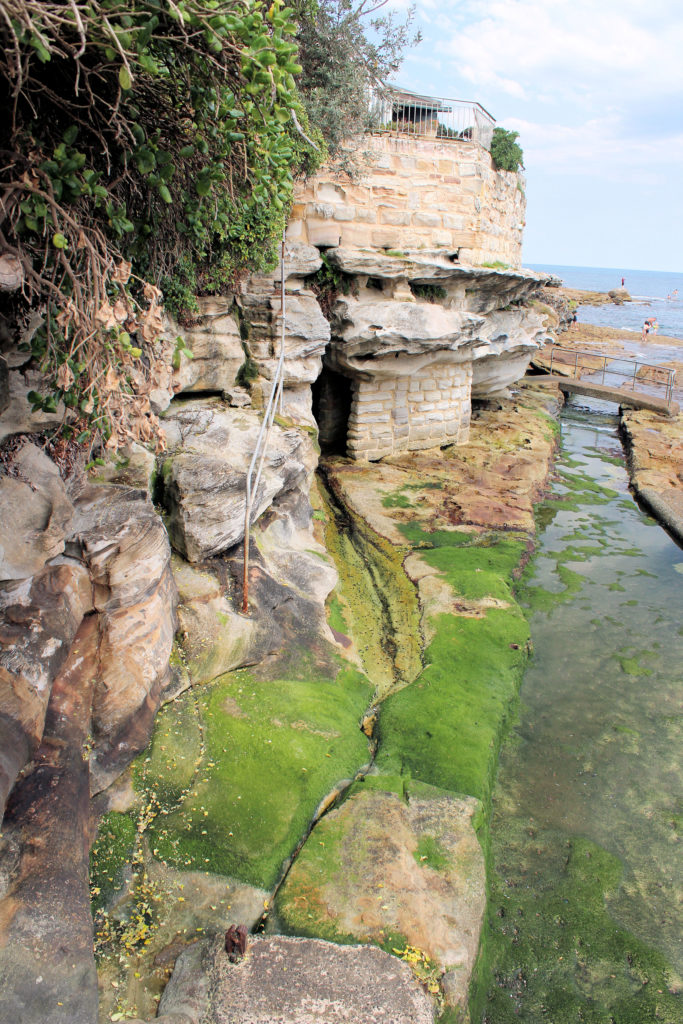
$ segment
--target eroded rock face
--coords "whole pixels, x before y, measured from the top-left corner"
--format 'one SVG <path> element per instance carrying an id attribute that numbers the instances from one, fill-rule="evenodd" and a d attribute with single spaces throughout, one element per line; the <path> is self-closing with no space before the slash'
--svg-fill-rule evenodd
<path id="1" fill-rule="evenodd" d="M 192 351 L 193 359 L 182 358 L 175 379 L 176 390 L 184 392 L 203 391 L 217 391 L 224 392 L 235 385 L 237 374 L 245 358 L 237 320 L 234 296 L 230 294 L 226 296 L 212 296 L 198 297 L 197 302 L 199 307 L 195 323 L 192 327 L 180 328 L 173 323 L 167 333 L 173 338 L 182 334 L 186 346 Z"/>
<path id="2" fill-rule="evenodd" d="M 76 503 L 69 547 L 80 552 L 93 584 L 94 603 L 100 617 L 100 665 L 93 703 L 93 727 L 96 739 L 91 764 L 93 792 L 105 787 L 146 743 L 162 690 L 169 680 L 169 659 L 175 628 L 176 591 L 170 568 L 170 547 L 164 526 L 144 491 L 120 487 L 89 486 L 82 492 Z"/>
<path id="3" fill-rule="evenodd" d="M 255 936 L 249 938 L 247 957 L 238 964 L 230 964 L 221 939 L 202 942 L 182 955 L 162 998 L 159 1012 L 162 1020 L 183 1013 L 189 1022 L 204 1021 L 209 1024 L 314 1024 L 324 1021 L 328 1024 L 432 1024 L 435 1014 L 433 1005 L 407 965 L 379 949 L 367 946 L 338 946 L 313 939 L 278 936 Z"/>
<path id="4" fill-rule="evenodd" d="M 40 571 L 47 561 L 62 553 L 67 529 L 73 508 L 58 470 L 54 463 L 33 444 L 24 444 L 14 457 L 13 475 L 0 477 L 0 581 L 30 578 Z"/>
<path id="5" fill-rule="evenodd" d="M 93 608 L 92 586 L 86 568 L 77 562 L 64 563 L 46 567 L 32 579 L 5 588 L 0 594 L 2 620 L 0 630 L 0 818 L 3 813 L 7 797 L 20 769 L 31 757 L 42 737 L 46 711 L 54 679 L 63 666 L 82 620 Z"/>
<path id="6" fill-rule="evenodd" d="M 241 606 L 243 565 L 241 549 L 220 560 L 210 560 L 195 568 L 178 558 L 174 558 L 174 574 L 180 597 L 178 616 L 180 641 L 192 682 L 206 682 L 232 669 L 258 663 L 307 637 L 310 648 L 316 643 L 316 638 L 330 639 L 324 608 L 326 598 L 337 582 L 337 572 L 325 556 L 324 548 L 313 538 L 310 503 L 305 492 L 297 490 L 287 493 L 254 529 L 250 563 L 249 616 L 242 615 L 236 610 Z"/>
<path id="7" fill-rule="evenodd" d="M 83 619 L 68 657 L 52 686 L 43 737 L 30 769 L 13 792 L 3 828 L 3 840 L 0 844 L 0 864 L 8 886 L 0 895 L 0 1019 L 28 1024 L 94 1024 L 97 1018 L 97 977 L 93 952 L 88 880 L 89 826 L 88 760 L 85 747 L 89 731 L 92 694 L 97 668 L 97 619 L 93 616 Z"/>
<path id="8" fill-rule="evenodd" d="M 236 411 L 227 408 L 218 400 L 192 400 L 176 404 L 168 412 L 164 421 L 169 442 L 169 455 L 164 466 L 164 503 L 169 512 L 168 529 L 173 547 L 191 562 L 198 562 L 227 550 L 239 542 L 244 535 L 246 477 L 260 428 L 261 416 L 250 408 Z M 304 482 L 316 455 L 298 430 L 288 430 L 273 424 L 262 474 L 253 509 L 253 520 L 259 517 L 277 496 L 294 489 Z"/>
<path id="9" fill-rule="evenodd" d="M 541 290 L 549 276 L 526 270 L 464 266 L 457 261 L 457 254 L 448 250 L 416 250 L 390 255 L 382 251 L 338 247 L 327 252 L 328 262 L 348 277 L 347 293 L 338 296 L 332 308 L 332 339 L 325 357 L 325 366 L 332 374 L 340 374 L 352 381 L 346 450 L 351 457 L 373 461 L 401 451 L 464 443 L 468 440 L 472 397 L 480 398 L 498 394 L 524 375 L 532 355 L 549 337 L 541 315 L 521 304 Z M 325 423 L 336 422 L 325 391 Z"/>
<path id="10" fill-rule="evenodd" d="M 631 484 L 639 500 L 650 509 L 679 543 L 683 543 L 683 424 L 681 416 L 670 419 L 649 411 L 620 409 L 621 429 L 629 452 L 628 465 Z"/>

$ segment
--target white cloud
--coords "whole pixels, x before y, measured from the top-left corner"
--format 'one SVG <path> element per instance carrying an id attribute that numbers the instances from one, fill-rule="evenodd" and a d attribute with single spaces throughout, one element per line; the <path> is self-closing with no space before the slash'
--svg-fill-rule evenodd
<path id="1" fill-rule="evenodd" d="M 664 95 L 683 91 L 683 17 L 679 0 L 598 0 L 526 0 L 467 0 L 442 6 L 445 22 L 438 50 L 449 55 L 457 72 L 476 88 L 499 89 L 512 95 L 590 101 L 604 104 L 619 103 L 630 97 Z"/>
<path id="2" fill-rule="evenodd" d="M 519 132 L 524 151 L 526 168 L 530 171 L 548 171 L 576 176 L 595 176 L 614 181 L 650 184 L 657 180 L 664 166 L 668 173 L 679 173 L 683 168 L 683 130 L 668 138 L 636 137 L 625 140 L 620 119 L 613 115 L 591 119 L 580 125 L 545 124 L 512 118 L 505 120 L 504 127 Z"/>

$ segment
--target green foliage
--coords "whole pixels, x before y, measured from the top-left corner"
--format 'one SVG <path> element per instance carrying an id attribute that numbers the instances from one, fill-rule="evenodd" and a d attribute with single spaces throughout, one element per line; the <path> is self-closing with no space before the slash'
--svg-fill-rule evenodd
<path id="1" fill-rule="evenodd" d="M 398 69 L 405 49 L 419 41 L 419 34 L 411 33 L 412 8 L 403 22 L 394 13 L 381 17 L 372 17 L 388 0 L 372 3 L 367 0 L 292 0 L 299 22 L 297 38 L 302 72 L 299 87 L 311 123 L 321 131 L 331 158 L 341 167 L 353 172 L 358 157 L 343 146 L 347 141 L 358 137 L 373 125 L 368 103 L 369 92 L 377 89 L 378 83 L 389 80 Z"/>
<path id="2" fill-rule="evenodd" d="M 421 284 L 411 283 L 410 286 L 412 292 L 416 298 L 421 298 L 432 303 L 437 303 L 445 299 L 447 295 L 446 291 L 442 286 L 431 284 Z"/>
<path id="3" fill-rule="evenodd" d="M 311 171 L 324 156 L 324 146 L 314 150 L 302 136 L 308 124 L 295 87 L 297 42 L 293 11 L 278 0 L 270 5 L 259 0 L 94 0 L 86 5 L 8 0 L 0 30 L 5 55 L 0 60 L 0 103 L 9 113 L 2 136 L 0 243 L 23 264 L 26 301 L 45 309 L 45 325 L 31 343 L 33 356 L 47 378 L 47 393 L 33 399 L 46 409 L 66 405 L 67 419 L 114 437 L 155 435 L 157 426 L 143 398 L 154 384 L 155 369 L 169 360 L 161 344 L 160 285 L 168 308 L 179 316 L 193 311 L 194 295 L 233 284 L 241 273 L 273 266 L 291 201 L 294 175 Z M 6 317 L 20 320 L 25 310 L 6 304 Z"/>
<path id="4" fill-rule="evenodd" d="M 518 132 L 510 131 L 497 126 L 493 132 L 490 152 L 495 168 L 512 172 L 516 172 L 523 167 L 523 151 L 516 141 L 519 136 Z"/>
<path id="5" fill-rule="evenodd" d="M 316 296 L 325 315 L 329 319 L 334 304 L 339 294 L 348 295 L 351 291 L 354 282 L 354 278 L 340 270 L 329 262 L 327 255 L 323 253 L 322 258 L 322 267 L 310 281 L 310 285 Z"/>

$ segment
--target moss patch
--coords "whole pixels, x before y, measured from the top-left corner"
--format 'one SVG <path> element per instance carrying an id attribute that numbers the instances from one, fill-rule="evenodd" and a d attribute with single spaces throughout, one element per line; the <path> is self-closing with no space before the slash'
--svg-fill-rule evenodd
<path id="1" fill-rule="evenodd" d="M 441 845 L 436 838 L 430 835 L 425 835 L 420 838 L 416 849 L 412 855 L 418 864 L 432 868 L 437 871 L 443 871 L 452 865 L 452 859 L 449 854 Z"/>
<path id="2" fill-rule="evenodd" d="M 340 575 L 340 590 L 347 614 L 348 628 L 343 631 L 352 634 L 366 672 L 380 695 L 415 678 L 421 667 L 421 645 L 420 614 L 416 590 L 404 571 L 403 561 L 408 549 L 395 546 L 372 530 L 364 520 L 350 510 L 340 508 L 334 493 L 334 481 L 330 480 L 327 495 L 327 519 L 325 542 Z"/>
<path id="3" fill-rule="evenodd" d="M 120 890 L 123 882 L 124 869 L 130 860 L 135 842 L 136 830 L 135 820 L 129 815 L 110 811 L 102 817 L 95 842 L 90 852 L 90 880 L 91 906 L 93 914 L 107 906 L 115 893 Z"/>
<path id="4" fill-rule="evenodd" d="M 498 534 L 488 534 L 473 540 L 470 534 L 442 531 L 430 534 L 411 524 L 404 531 L 429 565 L 438 569 L 456 594 L 471 600 L 493 599 L 506 607 L 490 607 L 479 619 L 442 614 L 434 618 L 435 637 L 425 652 L 426 668 L 413 684 L 383 701 L 379 723 L 380 747 L 376 763 L 379 770 L 391 774 L 408 775 L 441 788 L 478 797 L 488 807 L 501 739 L 515 706 L 516 697 L 526 661 L 529 636 L 528 625 L 511 592 L 511 577 L 525 550 L 525 541 Z"/>
<path id="5" fill-rule="evenodd" d="M 226 675 L 194 697 L 187 694 L 167 707 L 163 731 L 156 735 L 151 755 L 138 764 L 135 778 L 139 787 L 156 794 L 163 808 L 148 828 L 149 841 L 159 858 L 180 869 L 213 871 L 268 889 L 275 884 L 284 863 L 306 832 L 318 804 L 340 780 L 351 777 L 368 759 L 367 742 L 357 725 L 372 693 L 364 677 L 355 670 L 343 669 L 334 680 L 317 678 L 263 681 L 244 671 Z M 201 734 L 202 748 L 190 785 L 178 756 L 186 735 L 194 757 L 198 728 Z"/>

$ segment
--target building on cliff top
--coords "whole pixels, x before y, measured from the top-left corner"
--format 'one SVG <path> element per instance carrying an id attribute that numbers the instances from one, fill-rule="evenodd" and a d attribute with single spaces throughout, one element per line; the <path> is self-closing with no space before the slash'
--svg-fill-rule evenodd
<path id="1" fill-rule="evenodd" d="M 325 167 L 299 186 L 287 231 L 289 252 L 319 251 L 339 286 L 327 305 L 331 336 L 324 349 L 321 372 L 313 383 L 314 410 L 323 450 L 344 452 L 355 459 L 377 459 L 400 450 L 413 450 L 468 441 L 472 398 L 499 393 L 524 374 L 531 355 L 548 338 L 540 317 L 525 303 L 548 279 L 521 268 L 525 199 L 522 175 L 496 169 L 489 152 L 495 121 L 478 103 L 429 97 L 396 87 L 372 98 L 375 127 L 365 136 L 366 164 L 357 179 Z M 299 305 L 314 297 L 295 270 L 287 290 Z"/>

